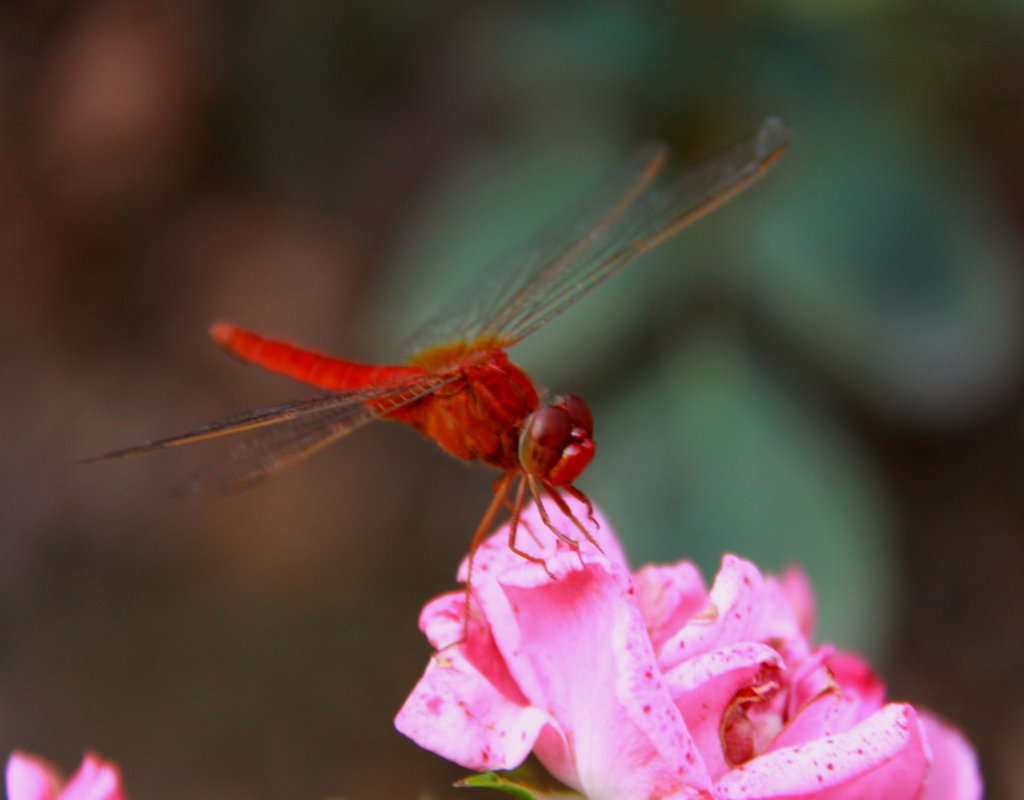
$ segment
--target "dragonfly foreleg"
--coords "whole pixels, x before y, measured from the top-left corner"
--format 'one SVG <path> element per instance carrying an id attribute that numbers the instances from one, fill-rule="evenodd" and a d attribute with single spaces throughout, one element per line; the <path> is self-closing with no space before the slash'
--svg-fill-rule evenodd
<path id="1" fill-rule="evenodd" d="M 463 643 L 467 640 L 471 605 L 472 589 L 472 576 L 476 552 L 492 525 L 497 512 L 506 501 L 515 473 L 510 471 L 501 477 L 494 485 L 494 494 L 491 501 L 472 538 L 468 556 L 462 632 L 460 639 L 448 645 L 444 649 Z"/>
<path id="2" fill-rule="evenodd" d="M 561 487 L 574 498 L 584 504 L 587 509 L 587 515 L 589 520 L 595 528 L 599 528 L 600 526 L 594 515 L 594 511 L 593 506 L 588 496 L 572 485 Z"/>
<path id="3" fill-rule="evenodd" d="M 516 546 L 516 540 L 520 522 L 520 516 L 525 494 L 526 487 L 529 476 L 523 475 L 518 486 L 514 503 L 512 520 L 510 521 L 508 547 L 512 552 L 528 561 L 542 565 L 549 577 L 554 581 L 555 577 L 548 568 L 544 558 L 527 553 Z M 526 525 L 527 530 L 539 546 L 541 544 L 530 527 Z"/>
<path id="4" fill-rule="evenodd" d="M 561 496 L 557 488 L 542 479 L 541 484 L 548 494 L 555 502 L 564 515 L 570 519 L 596 549 L 603 554 L 603 550 L 587 528 L 580 522 L 566 502 Z M 592 507 L 588 499 L 577 490 L 570 491 L 573 496 L 586 502 L 590 519 L 593 520 Z M 574 545 L 578 551 L 578 542 L 573 541 Z M 559 538 L 567 539 L 564 535 L 559 534 Z M 546 518 L 542 512 L 542 519 L 547 522 Z"/>
<path id="5" fill-rule="evenodd" d="M 535 476 L 525 476 L 529 483 L 531 493 L 534 497 L 541 520 L 556 537 L 571 548 L 578 550 L 579 542 L 563 533 L 553 525 L 544 505 L 543 498 Z M 572 515 L 571 512 L 558 495 L 549 488 L 541 478 L 541 484 L 548 493 L 553 496 L 563 512 L 586 534 L 586 530 L 581 525 Z"/>

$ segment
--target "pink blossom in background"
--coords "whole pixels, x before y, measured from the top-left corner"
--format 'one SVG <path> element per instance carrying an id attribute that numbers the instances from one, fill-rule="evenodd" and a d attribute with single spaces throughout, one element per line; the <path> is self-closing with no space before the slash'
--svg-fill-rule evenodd
<path id="1" fill-rule="evenodd" d="M 41 758 L 16 751 L 9 758 L 6 769 L 5 780 L 8 800 L 126 800 L 127 796 L 122 789 L 119 770 L 113 763 L 105 761 L 94 754 L 87 752 L 77 772 L 65 783 L 54 767 Z"/>
<path id="2" fill-rule="evenodd" d="M 423 747 L 475 771 L 515 768 L 532 750 L 554 776 L 593 800 L 652 800 L 656 798 L 782 798 L 974 800 L 982 796 L 982 784 L 973 748 L 959 731 L 936 716 L 904 703 L 886 703 L 884 685 L 859 656 L 811 644 L 814 614 L 812 589 L 803 573 L 792 569 L 781 577 L 763 576 L 752 563 L 727 554 L 709 591 L 692 563 L 645 567 L 633 575 L 606 519 L 592 532 L 604 554 L 584 541 L 577 553 L 549 534 L 532 505 L 522 518 L 540 544 L 522 530 L 518 545 L 545 558 L 547 568 L 514 555 L 507 547 L 507 529 L 498 530 L 478 551 L 473 580 L 474 606 L 466 641 L 438 652 L 396 718 L 396 727 Z M 465 595 L 457 591 L 429 602 L 421 616 L 421 627 L 435 648 L 443 648 L 461 637 Z M 573 525 L 560 517 L 553 520 L 567 536 L 574 537 Z M 574 503 L 575 516 L 585 521 L 587 511 Z"/>

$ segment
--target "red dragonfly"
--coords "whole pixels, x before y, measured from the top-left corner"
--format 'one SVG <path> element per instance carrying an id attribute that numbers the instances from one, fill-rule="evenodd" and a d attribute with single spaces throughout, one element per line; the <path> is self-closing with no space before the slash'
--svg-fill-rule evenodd
<path id="1" fill-rule="evenodd" d="M 244 412 L 179 435 L 108 453 L 96 459 L 118 458 L 233 434 L 244 434 L 222 459 L 196 475 L 184 489 L 189 493 L 247 486 L 305 457 L 374 419 L 390 419 L 409 424 L 453 455 L 490 464 L 501 470 L 491 501 L 470 542 L 467 605 L 474 553 L 503 505 L 511 506 L 510 549 L 529 561 L 544 561 L 516 547 L 515 533 L 527 493 L 536 501 L 546 525 L 573 548 L 578 545 L 549 523 L 542 501 L 549 498 L 592 543 L 591 535 L 570 510 L 560 491 L 591 505 L 573 484 L 594 455 L 592 414 L 582 400 L 569 394 L 542 405 L 537 388 L 524 372 L 509 361 L 506 350 L 559 314 L 600 282 L 761 177 L 785 150 L 791 133 L 779 120 L 767 119 L 754 135 L 661 185 L 655 183 L 666 162 L 667 149 L 659 143 L 642 148 L 573 210 L 486 270 L 411 337 L 410 356 L 403 366 L 372 365 L 337 359 L 224 322 L 212 326 L 212 339 L 239 358 L 323 389 L 328 393 L 272 407 Z"/>

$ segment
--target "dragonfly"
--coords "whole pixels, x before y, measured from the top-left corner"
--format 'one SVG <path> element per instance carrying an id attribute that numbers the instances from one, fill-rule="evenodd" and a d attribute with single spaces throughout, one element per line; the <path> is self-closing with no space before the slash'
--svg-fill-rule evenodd
<path id="1" fill-rule="evenodd" d="M 542 393 L 524 371 L 510 361 L 506 351 L 558 315 L 604 280 L 762 177 L 787 149 L 791 131 L 775 118 L 767 118 L 753 135 L 670 179 L 662 180 L 668 149 L 659 142 L 642 147 L 574 207 L 483 272 L 463 288 L 409 339 L 402 365 L 366 364 L 334 357 L 227 322 L 217 322 L 209 330 L 214 341 L 240 359 L 324 390 L 323 394 L 231 416 L 181 434 L 106 453 L 89 461 L 120 458 L 231 435 L 239 437 L 223 456 L 195 475 L 183 488 L 188 495 L 246 487 L 314 453 L 375 419 L 392 420 L 409 425 L 456 457 L 491 465 L 500 471 L 491 500 L 470 541 L 466 583 L 467 621 L 474 555 L 503 506 L 511 510 L 509 548 L 527 561 L 545 563 L 516 544 L 520 515 L 528 498 L 535 502 L 544 524 L 561 540 L 577 550 L 580 542 L 556 529 L 544 507 L 550 500 L 594 546 L 598 546 L 585 525 L 574 515 L 562 492 L 582 502 L 593 519 L 591 501 L 574 484 L 595 454 L 594 425 L 585 401 L 571 394 L 542 402 Z"/>

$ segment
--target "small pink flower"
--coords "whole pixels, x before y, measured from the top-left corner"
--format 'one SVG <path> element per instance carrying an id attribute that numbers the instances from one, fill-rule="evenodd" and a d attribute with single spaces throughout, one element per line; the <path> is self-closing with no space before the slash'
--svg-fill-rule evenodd
<path id="1" fill-rule="evenodd" d="M 546 566 L 521 559 L 507 549 L 507 530 L 500 530 L 477 550 L 473 587 L 473 608 L 467 640 L 443 649 L 462 635 L 463 593 L 444 594 L 425 607 L 419 624 L 434 646 L 440 648 L 396 718 L 396 728 L 422 746 L 473 770 L 509 769 L 519 765 L 532 750 L 558 779 L 594 800 L 653 800 L 657 798 L 857 798 L 975 800 L 983 791 L 975 754 L 962 734 L 938 718 L 903 703 L 885 703 L 885 686 L 858 656 L 811 644 L 814 613 L 812 591 L 803 573 L 791 569 L 780 579 L 762 576 L 753 564 L 728 554 L 710 591 L 692 563 L 645 567 L 633 575 L 605 518 L 592 532 L 604 553 L 582 540 L 578 553 L 549 534 L 533 505 L 523 515 L 520 545 L 545 558 Z M 574 537 L 573 525 L 560 517 L 553 520 L 567 536 Z M 574 503 L 575 516 L 585 521 L 587 511 Z"/>
<path id="2" fill-rule="evenodd" d="M 8 759 L 5 779 L 8 800 L 126 800 L 127 796 L 122 789 L 119 771 L 115 765 L 91 753 L 86 754 L 77 772 L 65 784 L 53 766 L 38 757 L 15 751 Z"/>

